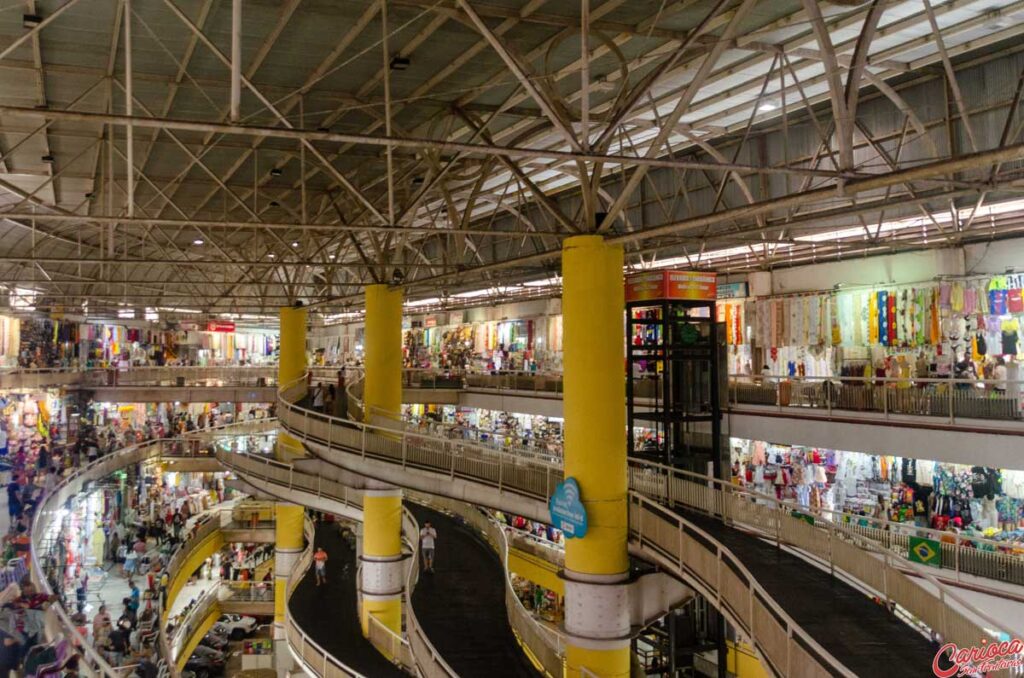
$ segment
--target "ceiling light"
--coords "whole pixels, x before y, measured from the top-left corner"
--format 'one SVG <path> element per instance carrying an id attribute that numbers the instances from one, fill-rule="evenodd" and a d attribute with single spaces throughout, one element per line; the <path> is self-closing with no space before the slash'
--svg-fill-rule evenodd
<path id="1" fill-rule="evenodd" d="M 297 242 L 292 242 L 291 245 L 293 248 L 297 248 L 299 246 L 299 242 L 295 241 Z"/>
<path id="2" fill-rule="evenodd" d="M 283 172 L 284 171 L 280 168 L 272 168 L 270 171 L 270 175 L 276 177 L 282 176 Z"/>
<path id="3" fill-rule="evenodd" d="M 41 16 L 34 14 L 23 14 L 23 28 L 30 29 L 38 27 L 42 23 L 43 19 Z"/>
<path id="4" fill-rule="evenodd" d="M 396 56 L 391 59 L 390 66 L 391 70 L 400 71 L 404 71 L 410 66 L 411 62 L 408 57 Z"/>
<path id="5" fill-rule="evenodd" d="M 269 256 L 267 257 L 271 258 L 275 258 L 277 256 L 273 253 L 271 253 L 267 255 Z"/>
<path id="6" fill-rule="evenodd" d="M 769 101 L 762 101 L 758 106 L 758 111 L 764 112 L 776 110 L 778 106 L 775 102 Z"/>
<path id="7" fill-rule="evenodd" d="M 335 260 L 336 256 L 335 254 L 330 254 L 328 257 L 328 258 L 333 260 L 334 258 Z"/>
<path id="8" fill-rule="evenodd" d="M 202 245 L 204 244 L 204 240 L 200 239 L 195 239 L 194 241 L 193 239 L 193 244 L 199 246 L 197 245 Z"/>

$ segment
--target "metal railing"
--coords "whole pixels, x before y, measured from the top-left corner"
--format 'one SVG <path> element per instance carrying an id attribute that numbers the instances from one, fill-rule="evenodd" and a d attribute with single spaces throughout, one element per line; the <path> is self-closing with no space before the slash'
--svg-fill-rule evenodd
<path id="1" fill-rule="evenodd" d="M 219 516 L 214 514 L 207 514 L 193 525 L 186 537 L 173 552 L 167 564 L 167 571 L 171 579 L 171 585 L 180 576 L 188 577 L 191 573 L 180 572 L 181 568 L 193 551 L 199 548 L 213 535 L 221 529 L 221 522 Z M 167 602 L 169 608 L 174 601 L 169 597 Z"/>
<path id="2" fill-rule="evenodd" d="M 407 496 L 417 502 L 457 516 L 480 535 L 498 555 L 503 568 L 506 613 L 511 627 L 521 645 L 550 678 L 561 678 L 564 674 L 564 662 L 565 646 L 564 637 L 555 629 L 540 623 L 523 604 L 514 590 L 508 565 L 509 535 L 504 527 L 472 505 L 444 497 L 407 492 Z"/>
<path id="3" fill-rule="evenodd" d="M 277 365 L 263 366 L 133 366 L 125 368 L 92 368 L 70 367 L 36 368 L 16 368 L 0 369 L 0 389 L 39 388 L 77 384 L 92 386 L 137 386 L 141 385 L 162 386 L 191 385 L 205 386 L 207 381 L 219 381 L 221 386 L 273 386 L 276 380 Z"/>
<path id="4" fill-rule="evenodd" d="M 202 621 L 206 619 L 219 603 L 219 593 L 218 586 L 214 585 L 206 591 L 186 610 L 174 616 L 177 622 L 169 639 L 170 655 L 170 662 L 176 665 L 182 652 Z"/>
<path id="5" fill-rule="evenodd" d="M 962 378 L 844 377 L 793 377 L 730 375 L 727 397 L 729 406 L 754 405 L 773 406 L 776 411 L 794 413 L 802 409 L 825 413 L 830 416 L 834 412 L 850 415 L 854 413 L 878 415 L 886 419 L 901 415 L 919 416 L 943 419 L 951 423 L 964 419 L 1018 421 L 1022 419 L 1021 396 L 1024 391 L 1024 381 Z"/>
<path id="6" fill-rule="evenodd" d="M 899 605 L 944 638 L 961 644 L 969 639 L 976 643 L 986 635 L 970 618 L 983 620 L 988 628 L 1001 630 L 1001 624 L 973 606 L 935 577 L 932 568 L 908 561 L 906 549 L 901 552 L 874 538 L 882 528 L 867 528 L 857 523 L 830 520 L 827 512 L 813 512 L 806 508 L 743 489 L 724 481 L 662 465 L 631 460 L 629 471 L 631 494 L 656 504 L 663 510 L 667 507 L 684 507 L 722 520 L 728 524 L 758 533 L 780 545 L 784 544 L 795 547 L 828 566 L 830 570 L 843 570 L 854 580 L 888 602 Z M 927 582 L 939 592 L 935 594 L 913 582 L 908 575 Z M 970 617 L 958 610 L 956 606 L 969 613 Z"/>
<path id="7" fill-rule="evenodd" d="M 311 521 L 307 517 L 304 522 L 304 529 L 307 545 L 289 575 L 287 586 L 287 595 L 288 599 L 285 626 L 285 635 L 288 646 L 293 656 L 308 673 L 319 678 L 365 678 L 362 674 L 350 668 L 327 652 L 306 633 L 297 623 L 291 607 L 291 597 L 299 582 L 303 579 L 312 563 L 314 548 L 314 529 Z"/>
<path id="8" fill-rule="evenodd" d="M 746 405 L 773 406 L 778 412 L 794 414 L 809 410 L 831 416 L 834 411 L 846 416 L 887 419 L 916 416 L 943 419 L 950 423 L 965 420 L 1023 421 L 1022 399 L 1024 380 L 935 377 L 798 377 L 730 374 L 722 405 L 732 409 Z M 562 374 L 511 372 L 486 373 L 405 369 L 403 373 L 403 387 L 418 389 L 498 391 L 542 397 L 562 397 Z M 641 400 L 662 397 L 655 382 L 638 378 L 634 383 L 634 395 Z M 356 372 L 353 383 L 361 379 Z"/>
<path id="9" fill-rule="evenodd" d="M 791 676 L 855 676 L 799 626 L 756 580 L 739 559 L 710 535 L 683 518 L 642 495 L 631 492 L 629 519 L 631 537 L 645 554 L 652 555 L 660 565 L 688 582 L 729 618 L 733 626 L 747 636 L 764 661 L 772 667 L 774 675 Z"/>
<path id="10" fill-rule="evenodd" d="M 981 537 L 970 537 L 920 526 L 818 507 L 810 508 L 788 500 L 782 500 L 726 482 L 710 479 L 706 476 L 647 462 L 631 459 L 629 469 L 630 488 L 661 501 L 681 504 L 709 513 L 704 494 L 709 483 L 714 484 L 720 492 L 769 508 L 783 516 L 808 515 L 820 529 L 834 527 L 850 538 L 867 540 L 903 559 L 907 559 L 912 537 L 931 539 L 939 544 L 941 569 L 950 571 L 956 581 L 962 581 L 962 575 L 971 575 L 1007 583 L 1024 586 L 1024 555 L 1008 551 L 1009 547 L 1005 543 Z M 989 592 L 998 595 L 1000 588 L 986 587 Z"/>
<path id="11" fill-rule="evenodd" d="M 348 506 L 362 510 L 362 492 L 348 487 L 337 481 L 297 470 L 292 464 L 281 462 L 269 457 L 253 455 L 248 453 L 232 453 L 218 448 L 216 458 L 222 465 L 240 475 L 256 478 L 288 490 L 297 490 L 343 503 Z"/>
<path id="12" fill-rule="evenodd" d="M 218 386 L 272 386 L 276 382 L 277 366 L 212 366 L 208 367 L 190 366 L 134 366 L 122 370 L 111 368 L 105 371 L 110 375 L 108 383 L 111 386 L 147 385 L 154 386 L 207 386 L 212 381 Z"/>
<path id="13" fill-rule="evenodd" d="M 815 555 L 827 554 L 826 561 L 903 607 L 946 639 L 976 642 L 985 635 L 978 626 L 951 606 L 947 611 L 946 599 L 954 600 L 976 617 L 987 620 L 986 616 L 962 601 L 929 573 L 901 558 L 901 568 L 910 570 L 936 587 L 939 594 L 934 594 L 913 582 L 893 565 L 895 553 L 863 538 L 853 541 L 836 538 L 836 527 L 830 527 L 825 538 L 809 536 L 806 530 L 817 530 L 805 522 L 791 517 L 788 511 L 778 507 L 767 507 L 749 500 L 733 501 L 735 496 L 715 487 L 714 480 L 702 476 L 704 487 L 692 481 L 682 486 L 659 465 L 635 462 L 631 468 L 646 467 L 656 484 L 653 490 L 648 482 L 640 483 L 635 472 L 631 472 L 631 491 L 648 504 L 633 500 L 635 513 L 649 504 L 668 514 L 665 520 L 675 522 L 680 531 L 686 520 L 650 500 L 649 496 L 674 506 L 683 506 L 721 516 L 723 512 L 710 510 L 728 500 L 730 507 L 759 507 L 754 526 L 766 521 L 788 542 Z M 495 503 L 500 509 L 500 495 L 507 492 L 545 501 L 562 477 L 562 468 L 552 464 L 541 463 L 499 450 L 368 424 L 344 420 L 308 410 L 288 400 L 289 388 L 287 384 L 280 392 L 279 416 L 284 427 L 298 438 L 316 440 L 331 449 L 342 448 L 353 454 L 464 479 L 497 489 Z M 878 587 L 877 572 L 884 572 L 884 586 Z M 662 486 L 669 488 L 660 496 L 655 490 Z M 875 564 L 869 567 L 863 561 L 868 556 Z M 878 567 L 879 557 L 884 561 L 884 567 Z M 995 629 L 1000 624 L 988 621 Z"/>
<path id="14" fill-rule="evenodd" d="M 42 560 L 45 548 L 41 540 L 48 530 L 44 526 L 57 516 L 67 500 L 81 489 L 86 482 L 98 480 L 126 466 L 162 456 L 175 457 L 192 455 L 189 445 L 181 443 L 189 437 L 151 440 L 127 447 L 103 456 L 60 481 L 50 493 L 45 496 L 34 514 L 30 533 L 32 538 L 30 564 L 30 572 L 33 582 L 41 592 L 52 596 L 54 592 Z M 82 636 L 61 604 L 55 603 L 48 607 L 46 625 L 48 638 L 64 637 L 70 640 L 86 659 L 81 668 L 83 676 L 124 676 L 126 667 L 112 667 L 92 645 L 87 638 Z M 164 670 L 175 677 L 179 674 L 171 662 L 166 662 L 168 646 L 166 636 L 161 629 L 158 645 Z M 202 435 L 232 435 L 252 423 L 230 424 L 204 430 Z"/>
<path id="15" fill-rule="evenodd" d="M 405 632 L 412 662 L 417 670 L 417 675 L 427 678 L 458 678 L 457 674 L 438 652 L 420 624 L 411 603 L 413 592 L 418 582 L 420 573 L 419 546 L 420 526 L 411 512 L 403 507 L 403 532 L 406 536 L 406 541 L 411 551 L 408 566 L 405 594 L 407 602 L 405 606 Z"/>
<path id="16" fill-rule="evenodd" d="M 835 523 L 841 523 L 858 532 L 861 537 L 870 539 L 904 557 L 908 554 L 910 537 L 927 537 L 940 542 L 942 569 L 949 569 L 958 582 L 966 574 L 1024 586 L 1024 554 L 1007 543 L 978 536 L 967 537 L 891 521 L 881 518 L 871 518 L 841 511 L 817 509 L 817 513 Z M 375 418 L 377 423 L 388 422 L 377 429 L 391 431 L 400 428 L 411 436 L 403 444 L 404 457 L 398 459 L 405 465 L 418 455 L 409 453 L 409 444 L 430 437 L 436 449 L 438 436 L 452 440 L 454 448 L 462 455 L 470 454 L 474 448 L 458 446 L 459 442 L 476 443 L 482 448 L 500 451 L 504 455 L 510 455 L 517 465 L 534 462 L 560 467 L 561 461 L 560 454 L 546 455 L 533 448 L 505 445 L 498 439 L 481 443 L 471 439 L 466 440 L 456 435 L 473 429 L 445 424 L 434 423 L 426 429 L 392 417 L 388 419 L 382 415 Z M 503 489 L 522 489 L 508 483 L 516 475 L 499 471 Z M 630 462 L 633 468 L 654 468 L 659 465 L 635 460 Z M 806 510 L 794 503 L 780 502 L 784 510 Z M 735 485 L 725 483 L 724 490 L 731 492 L 738 491 Z"/>

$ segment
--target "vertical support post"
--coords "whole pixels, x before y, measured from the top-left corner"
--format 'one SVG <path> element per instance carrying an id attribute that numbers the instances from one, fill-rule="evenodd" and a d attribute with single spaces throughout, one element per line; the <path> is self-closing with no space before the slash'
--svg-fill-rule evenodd
<path id="1" fill-rule="evenodd" d="M 587 513 L 588 527 L 585 537 L 568 539 L 565 553 L 567 660 L 567 676 L 626 677 L 630 674 L 628 593 L 623 585 L 628 577 L 628 495 L 624 400 L 622 313 L 624 307 L 623 252 L 621 246 L 608 245 L 598 234 L 569 237 L 563 242 L 563 294 L 565 411 L 565 476 L 575 478 L 580 488 L 580 498 Z M 595 306 L 593 299 L 603 300 Z"/>
<path id="2" fill-rule="evenodd" d="M 401 539 L 401 517 L 402 489 L 379 485 L 377 489 L 364 491 L 364 526 L 360 585 L 362 605 L 360 617 L 363 634 L 368 636 L 372 618 L 400 636 L 402 628 L 402 614 L 401 601 L 403 589 Z M 366 287 L 364 378 L 364 426 L 372 424 L 372 413 L 381 413 L 390 420 L 401 416 L 402 374 L 401 335 L 402 290 L 379 284 Z M 405 436 L 397 432 L 381 432 L 381 435 L 399 443 L 403 457 L 407 452 L 404 442 Z"/>
<path id="3" fill-rule="evenodd" d="M 385 107 L 385 133 L 389 140 L 392 135 L 392 124 L 390 80 L 391 60 L 389 52 L 387 0 L 380 0 L 381 10 L 382 34 L 383 72 Z M 390 225 L 394 226 L 395 220 L 394 180 L 393 165 L 393 150 L 390 140 L 386 148 L 386 163 L 388 206 L 388 220 Z"/>
<path id="4" fill-rule="evenodd" d="M 288 577 L 303 549 L 303 528 L 304 510 L 302 506 L 278 502 L 275 506 L 274 625 L 274 639 L 284 639 L 286 632 L 286 601 Z M 280 346 L 278 370 L 278 386 L 282 387 L 301 379 L 306 371 L 306 331 L 307 313 L 304 307 L 283 307 L 279 309 Z M 279 432 L 275 456 L 279 461 L 287 461 L 295 457 L 294 450 L 301 449 L 301 443 L 284 430 Z M 286 668 L 292 657 L 284 651 L 275 658 L 279 668 Z M 289 484 L 291 485 L 293 469 L 289 467 Z"/>
<path id="5" fill-rule="evenodd" d="M 232 0 L 231 49 L 230 113 L 231 122 L 238 122 L 240 118 L 241 72 L 241 36 L 242 14 L 242 0 Z"/>
<path id="6" fill-rule="evenodd" d="M 125 115 L 131 120 L 133 113 L 133 77 L 131 15 L 131 0 L 124 0 L 125 74 Z M 130 122 L 126 126 L 126 178 L 127 184 L 126 211 L 128 218 L 134 217 L 134 128 Z M 113 238 L 111 238 L 111 246 L 110 255 L 113 255 Z"/>

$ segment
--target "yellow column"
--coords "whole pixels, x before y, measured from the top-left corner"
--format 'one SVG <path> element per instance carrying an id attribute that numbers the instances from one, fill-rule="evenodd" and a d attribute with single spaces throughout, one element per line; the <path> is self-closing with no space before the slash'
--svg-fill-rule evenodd
<path id="1" fill-rule="evenodd" d="M 399 635 L 402 628 L 401 594 L 403 588 L 401 538 L 402 497 L 400 489 L 384 486 L 380 489 L 369 489 L 364 492 L 363 523 L 362 576 L 361 581 L 362 607 L 360 614 L 363 633 L 368 636 L 371 616 Z M 364 421 L 371 423 L 400 417 L 401 401 L 402 351 L 401 340 L 402 290 L 384 285 L 371 285 L 366 288 L 366 318 L 364 344 Z"/>
<path id="2" fill-rule="evenodd" d="M 589 235 L 567 238 L 563 244 L 563 257 L 564 455 L 565 476 L 576 478 L 587 514 L 588 529 L 585 537 L 566 540 L 565 555 L 567 649 L 567 676 L 580 676 L 585 668 L 593 676 L 628 677 L 630 672 L 629 617 L 624 583 L 628 576 L 627 466 L 624 369 L 624 292 L 622 247 L 606 244 L 601 236 Z"/>
<path id="3" fill-rule="evenodd" d="M 364 421 L 372 422 L 371 415 L 396 417 L 400 414 L 402 390 L 401 386 L 402 366 L 401 324 L 402 310 L 402 290 L 381 284 L 367 286 L 365 296 L 366 311 L 365 320 L 364 355 L 365 374 L 364 387 Z"/>
<path id="4" fill-rule="evenodd" d="M 401 490 L 397 488 L 364 491 L 363 511 L 364 523 L 363 527 L 362 574 L 361 588 L 362 598 L 361 622 L 364 635 L 369 634 L 369 616 L 373 616 L 385 626 L 400 635 L 402 627 L 401 596 L 403 587 L 402 572 L 401 528 L 402 502 Z"/>
<path id="5" fill-rule="evenodd" d="M 275 506 L 275 598 L 274 630 L 275 638 L 283 638 L 286 612 L 286 590 L 288 577 L 303 549 L 303 528 L 304 510 L 301 506 L 279 502 Z M 280 311 L 280 351 L 278 371 L 278 384 L 282 387 L 297 381 L 304 386 L 303 379 L 307 371 L 306 354 L 306 335 L 307 313 L 304 307 L 282 307 Z M 275 453 L 278 459 L 288 461 L 302 454 L 302 444 L 292 436 L 279 429 Z"/>
<path id="6" fill-rule="evenodd" d="M 285 385 L 303 377 L 307 371 L 306 342 L 307 309 L 303 307 L 281 307 L 279 311 L 280 341 L 280 352 L 278 370 L 279 385 Z"/>

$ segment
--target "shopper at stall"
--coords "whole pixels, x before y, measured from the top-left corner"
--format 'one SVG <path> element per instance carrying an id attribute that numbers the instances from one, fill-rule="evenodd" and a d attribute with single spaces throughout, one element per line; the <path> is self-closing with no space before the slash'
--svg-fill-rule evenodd
<path id="1" fill-rule="evenodd" d="M 314 411 L 322 412 L 324 408 L 324 397 L 325 399 L 324 387 L 322 383 L 317 383 L 314 387 L 311 395 Z"/>
<path id="2" fill-rule="evenodd" d="M 101 641 L 109 632 L 111 628 L 111 619 L 106 605 L 101 605 L 98 612 L 94 617 L 92 622 L 93 634 L 93 638 L 96 644 L 102 644 Z"/>

